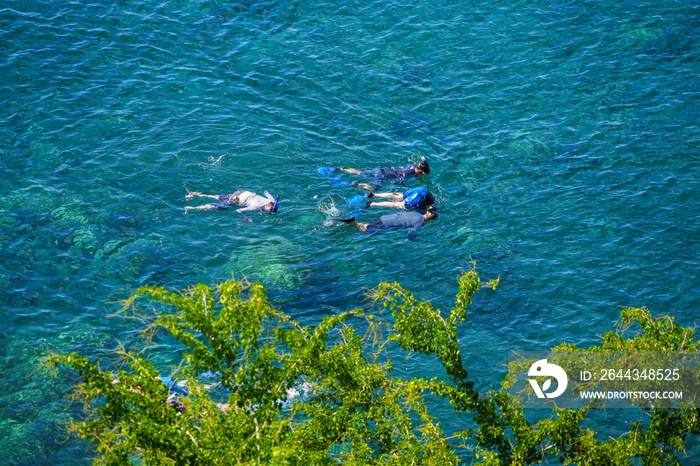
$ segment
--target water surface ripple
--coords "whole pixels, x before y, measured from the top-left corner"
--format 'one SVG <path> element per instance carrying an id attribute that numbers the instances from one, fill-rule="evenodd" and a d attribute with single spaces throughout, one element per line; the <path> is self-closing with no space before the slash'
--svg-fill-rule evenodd
<path id="1" fill-rule="evenodd" d="M 679 1 L 562 2 L 553 0 L 377 2 L 371 1 L 308 2 L 192 0 L 59 2 L 10 0 L 0 7 L 0 274 L 0 366 L 5 382 L 0 390 L 0 441 L 8 464 L 89 464 L 90 452 L 82 442 L 64 442 L 65 398 L 74 379 L 67 373 L 49 380 L 37 361 L 48 353 L 78 351 L 107 361 L 118 343 L 135 344 L 135 323 L 110 316 L 137 286 L 150 282 L 180 289 L 197 282 L 214 283 L 235 276 L 265 281 L 277 306 L 307 323 L 363 302 L 366 290 L 383 281 L 396 281 L 443 308 L 450 308 L 459 274 L 473 257 L 483 278 L 502 277 L 498 292 L 482 292 L 461 331 L 469 371 L 484 389 L 496 388 L 502 373 L 494 370 L 510 350 L 541 350 L 563 341 L 587 346 L 615 323 L 621 306 L 647 306 L 655 313 L 672 313 L 682 324 L 693 325 L 697 316 L 700 191 L 700 87 L 699 4 Z M 431 175 L 387 188 L 399 190 L 424 184 L 436 195 L 442 216 L 409 243 L 400 231 L 365 237 L 348 228 L 323 226 L 328 219 L 354 212 L 345 202 L 358 191 L 335 186 L 315 169 L 323 165 L 369 168 L 417 162 L 423 155 L 430 159 Z M 246 222 L 232 211 L 183 214 L 185 189 L 219 194 L 242 188 L 281 195 L 280 213 Z M 440 368 L 418 358 L 406 362 L 405 372 L 428 377 L 441 374 Z M 156 352 L 165 372 L 178 354 L 164 343 Z M 368 210 L 359 217 L 365 221 L 389 212 Z M 691 448 L 687 462 L 697 464 L 700 452 Z"/>

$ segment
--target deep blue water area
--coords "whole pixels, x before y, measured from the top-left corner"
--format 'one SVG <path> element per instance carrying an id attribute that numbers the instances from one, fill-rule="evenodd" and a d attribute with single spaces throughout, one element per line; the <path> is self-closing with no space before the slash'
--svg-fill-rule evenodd
<path id="1" fill-rule="evenodd" d="M 264 281 L 278 307 L 306 323 L 366 302 L 365 292 L 382 281 L 396 281 L 444 310 L 451 308 L 460 271 L 469 269 L 471 256 L 484 280 L 501 276 L 497 291 L 481 291 L 460 334 L 467 367 L 483 389 L 497 389 L 509 350 L 545 350 L 563 341 L 588 346 L 613 327 L 623 306 L 647 306 L 654 314 L 670 313 L 683 325 L 695 325 L 700 293 L 700 4 L 695 1 L 383 1 L 234 1 L 192 0 L 103 2 L 8 0 L 0 5 L 0 266 L 0 443 L 6 464 L 89 464 L 85 443 L 66 439 L 67 395 L 73 379 L 64 374 L 53 380 L 38 365 L 47 352 L 80 352 L 110 362 L 110 352 L 137 339 L 138 323 L 114 315 L 122 301 L 142 284 L 155 283 L 174 289 L 236 277 Z M 334 185 L 333 180 L 362 181 L 357 175 L 318 175 L 319 165 L 366 169 L 419 162 L 427 157 L 431 174 L 383 189 L 398 191 L 422 185 L 434 192 L 441 216 L 423 228 L 411 243 L 400 230 L 366 237 L 347 226 L 329 226 L 328 220 L 358 211 L 346 203 L 359 189 Z M 277 215 L 253 214 L 249 223 L 232 210 L 183 213 L 187 189 L 216 195 L 242 189 L 282 196 Z M 402 370 L 427 377 L 440 375 L 440 368 L 418 358 Z M 166 373 L 177 352 L 163 343 L 156 349 Z M 365 222 L 391 211 L 371 208 L 358 215 Z M 700 452 L 691 445 L 687 464 L 698 464 Z"/>

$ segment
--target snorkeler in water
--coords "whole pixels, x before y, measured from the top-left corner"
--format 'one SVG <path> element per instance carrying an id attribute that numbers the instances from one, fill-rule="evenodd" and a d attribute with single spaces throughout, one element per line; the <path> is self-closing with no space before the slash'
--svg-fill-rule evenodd
<path id="1" fill-rule="evenodd" d="M 256 211 L 258 210 L 270 212 L 276 212 L 279 200 L 279 195 L 275 199 L 265 190 L 265 197 L 256 194 L 250 191 L 235 191 L 234 193 L 221 195 L 209 195 L 196 192 L 190 192 L 186 197 L 186 201 L 197 197 L 203 197 L 217 199 L 218 203 L 212 203 L 199 206 L 185 206 L 185 214 L 190 210 L 204 210 L 225 209 L 233 205 L 244 206 L 240 209 L 236 209 L 238 213 L 243 214 L 248 211 Z"/>
<path id="2" fill-rule="evenodd" d="M 434 198 L 431 192 L 426 187 L 419 187 L 400 193 L 368 193 L 367 198 L 389 199 L 391 201 L 367 201 L 366 206 L 387 207 L 401 209 L 410 209 L 423 210 L 434 204 Z"/>
<path id="3" fill-rule="evenodd" d="M 406 179 L 417 175 L 430 173 L 430 167 L 423 156 L 423 160 L 417 165 L 408 165 L 396 167 L 388 167 L 371 169 L 362 171 L 354 168 L 332 167 L 321 167 L 318 169 L 319 173 L 327 175 L 337 171 L 341 171 L 374 179 L 373 183 L 343 183 L 348 185 L 350 184 L 355 185 L 363 189 L 371 190 L 376 189 L 384 182 L 388 180 L 392 180 L 398 184 L 402 182 Z"/>
<path id="4" fill-rule="evenodd" d="M 383 230 L 392 229 L 409 229 L 407 239 L 410 241 L 417 232 L 423 225 L 425 221 L 430 221 L 438 218 L 438 213 L 430 206 L 424 215 L 417 212 L 408 212 L 382 216 L 368 223 L 357 223 L 354 217 L 346 219 L 332 219 L 335 221 L 342 222 L 350 225 L 361 232 L 370 234 L 377 233 Z"/>
<path id="5" fill-rule="evenodd" d="M 157 376 L 156 379 L 163 383 L 167 387 L 168 396 L 166 400 L 166 404 L 181 414 L 185 412 L 186 406 L 183 401 L 190 393 L 187 381 L 185 380 L 177 382 L 170 377 L 161 376 Z M 141 393 L 142 389 L 141 384 L 135 385 L 128 385 L 126 390 L 136 393 Z M 204 390 L 211 390 L 221 386 L 220 383 L 215 383 L 211 384 L 203 385 Z M 225 413 L 229 409 L 229 404 L 216 403 L 218 408 Z M 122 385 L 121 381 L 115 374 L 112 380 L 112 385 Z M 204 377 L 206 373 L 199 376 Z"/>
<path id="6" fill-rule="evenodd" d="M 338 170 L 353 174 L 375 179 L 372 184 L 364 183 L 358 183 L 357 186 L 361 188 L 370 190 L 388 180 L 394 180 L 395 183 L 401 183 L 406 179 L 421 174 L 430 174 L 430 168 L 426 160 L 422 160 L 420 164 L 416 165 L 408 165 L 396 167 L 391 167 L 377 168 L 363 171 L 352 168 L 346 168 L 338 167 Z"/>

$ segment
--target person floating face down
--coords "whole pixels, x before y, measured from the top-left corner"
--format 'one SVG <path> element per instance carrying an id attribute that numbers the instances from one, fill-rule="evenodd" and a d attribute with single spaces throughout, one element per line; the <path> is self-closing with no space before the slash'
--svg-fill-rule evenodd
<path id="1" fill-rule="evenodd" d="M 375 179 L 371 184 L 365 183 L 358 183 L 357 186 L 363 189 L 372 190 L 388 180 L 394 180 L 395 183 L 401 183 L 406 179 L 421 174 L 430 174 L 430 167 L 424 159 L 419 165 L 409 165 L 394 167 L 377 168 L 363 171 L 357 169 L 337 167 L 338 170 L 357 175 L 360 175 L 369 178 Z"/>
<path id="2" fill-rule="evenodd" d="M 423 187 L 413 188 L 402 193 L 375 193 L 371 192 L 366 196 L 369 198 L 389 199 L 389 201 L 367 201 L 366 206 L 385 207 L 425 211 L 430 206 L 434 204 L 434 197 L 427 188 Z"/>
<path id="3" fill-rule="evenodd" d="M 411 241 L 419 229 L 423 226 L 424 222 L 436 219 L 439 216 L 433 207 L 429 207 L 425 214 L 421 214 L 417 212 L 407 212 L 381 216 L 368 223 L 360 223 L 356 221 L 354 217 L 346 219 L 332 219 L 335 221 L 342 222 L 350 225 L 361 232 L 369 234 L 377 233 L 384 230 L 391 229 L 408 229 L 407 239 Z"/>
<path id="4" fill-rule="evenodd" d="M 190 210 L 204 210 L 225 209 L 233 205 L 243 206 L 236 211 L 244 216 L 245 212 L 258 210 L 272 212 L 276 212 L 279 196 L 276 199 L 271 196 L 269 192 L 265 191 L 265 197 L 256 194 L 250 191 L 235 191 L 234 193 L 221 195 L 209 195 L 196 192 L 190 192 L 186 197 L 186 201 L 197 197 L 202 197 L 216 199 L 218 203 L 212 203 L 199 206 L 185 206 L 185 214 Z"/>

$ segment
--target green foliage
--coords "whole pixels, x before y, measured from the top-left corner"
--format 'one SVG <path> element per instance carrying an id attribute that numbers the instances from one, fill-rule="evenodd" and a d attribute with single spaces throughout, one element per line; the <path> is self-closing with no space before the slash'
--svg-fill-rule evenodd
<path id="1" fill-rule="evenodd" d="M 327 317 L 316 327 L 303 327 L 269 304 L 263 285 L 228 281 L 214 288 L 198 285 L 180 294 L 151 286 L 139 289 L 126 305 L 130 309 L 151 308 L 152 314 L 138 316 L 150 320 L 146 335 L 166 332 L 184 347 L 180 376 L 188 382 L 189 394 L 181 396 L 176 406 L 157 369 L 142 355 L 122 352 L 126 366 L 113 375 L 79 355 L 52 355 L 48 361 L 53 366 L 68 365 L 82 376 L 75 396 L 86 403 L 86 419 L 72 423 L 77 434 L 96 443 L 99 455 L 95 463 L 130 464 L 134 461 L 157 465 L 215 464 L 409 464 L 442 465 L 457 464 L 469 457 L 479 465 L 518 465 L 560 460 L 564 464 L 597 465 L 628 465 L 634 457 L 646 465 L 675 464 L 688 436 L 700 433 L 697 410 L 652 410 L 649 422 L 633 424 L 628 434 L 616 439 L 600 439 L 584 425 L 591 408 L 555 411 L 553 416 L 531 423 L 520 401 L 503 390 L 480 395 L 470 380 L 459 349 L 459 325 L 465 321 L 475 293 L 483 287 L 495 288 L 498 280 L 483 285 L 474 268 L 461 276 L 454 308 L 446 315 L 429 303 L 422 302 L 398 284 L 380 284 L 371 294 L 374 304 L 372 313 L 358 308 Z M 621 329 L 605 335 L 602 348 L 697 351 L 693 331 L 677 325 L 669 318 L 652 318 L 646 309 L 623 310 Z M 395 376 L 386 351 L 387 344 L 438 359 L 446 372 L 440 377 L 404 379 Z M 446 399 L 456 411 L 471 414 L 477 429 L 447 433 L 430 411 L 426 398 L 436 396 Z M 205 386 L 202 373 L 216 373 L 220 390 Z M 303 383 L 311 389 L 308 398 L 293 398 L 289 394 Z M 629 339 L 624 335 L 635 322 L 642 328 Z M 579 350 L 573 345 L 562 345 L 560 349 Z M 158 305 L 144 306 L 144 297 Z"/>

